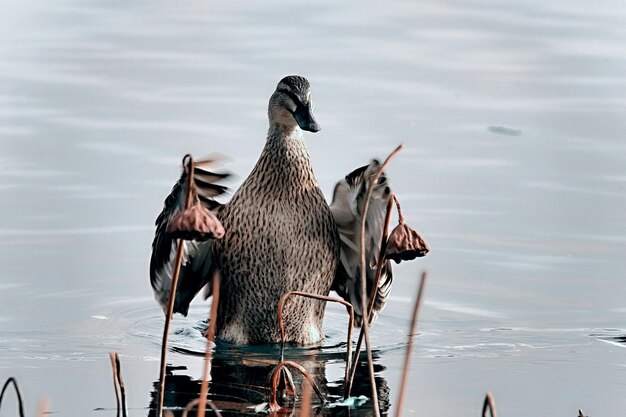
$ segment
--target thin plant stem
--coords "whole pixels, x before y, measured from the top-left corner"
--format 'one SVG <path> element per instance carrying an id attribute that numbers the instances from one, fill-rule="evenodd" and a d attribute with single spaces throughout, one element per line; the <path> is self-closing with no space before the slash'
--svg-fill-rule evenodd
<path id="1" fill-rule="evenodd" d="M 182 239 L 177 239 L 177 250 L 174 270 L 168 303 L 168 308 L 164 326 L 161 350 L 159 382 L 159 389 L 156 414 L 157 417 L 162 417 L 163 413 L 163 409 L 165 382 L 166 360 L 168 340 L 171 320 L 173 313 L 177 286 L 183 257 L 184 243 Z M 194 165 L 192 157 L 188 154 L 183 161 L 186 166 L 188 177 L 187 191 L 184 208 L 186 210 L 190 207 L 192 194 L 192 190 L 194 185 L 193 175 Z"/>
<path id="2" fill-rule="evenodd" d="M 284 318 L 284 305 L 287 299 L 292 296 L 299 296 L 338 303 L 344 305 L 349 315 L 349 320 L 347 332 L 347 345 L 345 380 L 347 385 L 349 370 L 350 372 L 350 363 L 352 355 L 352 334 L 354 323 L 354 310 L 352 305 L 348 302 L 339 298 L 304 292 L 298 291 L 291 291 L 286 293 L 280 298 L 277 309 L 278 309 L 278 323 L 281 334 L 281 348 L 280 361 L 284 362 L 284 352 L 286 340 L 285 335 Z M 343 391 L 347 388 L 346 384 Z"/>
<path id="3" fill-rule="evenodd" d="M 212 345 L 215 337 L 220 291 L 220 281 L 219 272 L 215 271 L 213 278 L 212 288 L 213 298 L 211 307 L 209 327 L 207 337 L 207 346 L 205 358 L 204 370 L 200 393 L 197 416 L 200 417 L 204 417 L 206 408 L 208 392 L 208 383 L 210 376 L 212 357 Z M 210 403 L 211 408 L 215 411 L 217 409 Z M 221 415 L 218 411 L 217 415 Z"/>
<path id="4" fill-rule="evenodd" d="M 119 358 L 119 356 L 116 352 L 115 357 L 117 371 L 118 381 L 120 389 L 122 408 L 122 413 L 123 417 L 127 417 L 128 412 L 127 409 L 126 395 L 125 386 L 122 375 L 121 368 L 121 364 Z"/>
<path id="5" fill-rule="evenodd" d="M 419 316 L 419 312 L 422 304 L 425 285 L 428 277 L 427 273 L 423 272 L 421 276 L 411 322 L 409 332 L 407 338 L 407 346 L 405 354 L 403 370 L 400 387 L 400 391 L 398 396 L 396 408 L 396 417 L 400 417 L 401 415 L 407 386 L 407 382 L 413 345 L 413 339 L 416 333 L 417 325 Z"/>
<path id="6" fill-rule="evenodd" d="M 497 417 L 495 403 L 493 396 L 491 392 L 487 392 L 483 405 L 482 413 L 482 417 L 487 417 L 487 411 L 489 410 L 491 417 Z"/>
<path id="7" fill-rule="evenodd" d="M 374 417 L 380 417 L 380 412 L 378 402 L 371 348 L 369 341 L 369 331 L 368 327 L 369 317 L 367 309 L 366 278 L 365 230 L 365 225 L 368 213 L 369 205 L 373 188 L 380 176 L 391 160 L 403 147 L 402 143 L 388 156 L 376 172 L 370 178 L 364 201 L 364 205 L 361 219 L 360 230 L 360 240 L 359 245 L 360 257 L 361 291 L 361 307 L 363 316 L 362 325 L 365 341 L 372 393 L 372 399 L 374 407 Z"/>
<path id="8" fill-rule="evenodd" d="M 24 409 L 22 396 L 16 379 L 13 377 L 9 377 L 6 381 L 0 393 L 0 409 L 1 407 L 5 392 L 8 388 L 8 386 L 12 383 L 15 391 L 18 402 L 18 411 L 20 417 L 24 417 Z"/>
<path id="9" fill-rule="evenodd" d="M 281 409 L 277 402 L 277 391 L 280 374 L 281 369 L 286 366 L 290 366 L 300 372 L 306 379 L 322 402 L 325 402 L 325 398 L 317 385 L 309 373 L 299 364 L 290 360 L 286 360 L 278 364 L 273 373 L 271 377 L 271 396 L 269 406 L 271 411 L 277 411 Z"/>
<path id="10" fill-rule="evenodd" d="M 303 381 L 302 386 L 302 400 L 300 406 L 300 417 L 309 417 L 311 413 L 312 387 L 307 381 Z"/>
<path id="11" fill-rule="evenodd" d="M 170 298 L 168 306 L 168 311 L 165 322 L 163 334 L 163 338 L 161 350 L 161 363 L 159 379 L 159 393 L 157 407 L 157 416 L 161 417 L 162 413 L 164 396 L 165 380 L 166 358 L 168 339 L 175 295 L 176 286 L 178 281 L 180 268 L 182 263 L 183 245 L 182 239 L 178 239 L 178 246 L 174 271 L 175 271 L 172 281 L 172 285 L 170 293 Z"/>
<path id="12" fill-rule="evenodd" d="M 391 219 L 391 215 L 393 208 L 393 202 L 395 198 L 393 194 L 391 194 L 388 202 L 383 232 L 381 239 L 381 249 L 379 255 L 374 283 L 370 292 L 370 300 L 368 308 L 368 321 L 373 309 L 374 299 L 385 262 L 384 255 L 387 247 L 388 231 Z M 356 366 L 358 363 L 358 355 L 361 349 L 364 338 L 364 332 L 361 328 L 355 350 L 355 358 L 353 359 L 349 374 L 348 374 L 344 392 L 344 399 L 346 399 L 350 396 L 354 377 L 356 370 Z"/>
<path id="13" fill-rule="evenodd" d="M 119 385 L 117 375 L 117 369 L 115 361 L 115 352 L 110 352 L 109 354 L 112 368 L 114 389 L 116 400 L 117 412 L 115 416 L 120 417 L 121 409 L 121 399 L 119 391 Z"/>
<path id="14" fill-rule="evenodd" d="M 369 330 L 368 325 L 364 325 L 363 329 L 367 358 L 369 374 L 372 394 L 372 398 L 374 417 L 380 417 L 380 411 L 378 401 L 378 396 L 377 387 L 375 379 L 375 374 L 373 364 L 373 358 L 369 336 Z"/>
<path id="15" fill-rule="evenodd" d="M 115 392 L 117 403 L 117 416 L 119 417 L 121 409 L 122 417 L 127 417 L 127 411 L 126 396 L 125 387 L 122 376 L 121 370 L 121 366 L 119 356 L 116 352 L 109 352 L 113 372 L 113 376 Z"/>
<path id="16" fill-rule="evenodd" d="M 397 209 L 398 215 L 398 220 L 400 224 L 403 224 L 404 222 L 404 218 L 399 201 L 394 195 L 393 199 L 395 203 Z"/>
<path id="17" fill-rule="evenodd" d="M 197 398 L 188 403 L 184 410 L 183 409 L 182 417 L 187 417 L 189 412 L 195 407 L 199 404 L 200 400 L 201 399 Z M 207 405 L 215 412 L 216 416 L 221 417 L 222 417 L 222 415 L 218 408 L 216 407 L 212 401 L 207 401 Z"/>
<path id="18" fill-rule="evenodd" d="M 198 398 L 194 399 L 187 404 L 184 410 L 183 409 L 182 417 L 187 417 L 189 412 L 195 407 L 198 406 L 200 400 L 201 399 Z"/>

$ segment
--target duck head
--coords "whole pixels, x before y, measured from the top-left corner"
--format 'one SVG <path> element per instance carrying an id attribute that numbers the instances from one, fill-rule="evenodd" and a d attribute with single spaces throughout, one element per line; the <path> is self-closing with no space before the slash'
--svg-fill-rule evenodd
<path id="1" fill-rule="evenodd" d="M 268 113 L 270 125 L 278 125 L 289 130 L 293 130 L 298 126 L 303 130 L 314 132 L 321 130 L 312 113 L 312 102 L 310 90 L 310 85 L 307 79 L 300 76 L 293 75 L 285 77 L 279 82 L 275 91 L 270 98 L 268 109 Z"/>

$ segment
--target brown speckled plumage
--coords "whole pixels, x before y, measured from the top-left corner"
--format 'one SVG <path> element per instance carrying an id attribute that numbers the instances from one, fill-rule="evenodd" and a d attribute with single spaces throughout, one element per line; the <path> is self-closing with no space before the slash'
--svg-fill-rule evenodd
<path id="1" fill-rule="evenodd" d="M 278 300 L 282 294 L 294 290 L 305 291 L 328 295 L 335 276 L 339 249 L 338 233 L 329 208 L 317 183 L 299 129 L 294 129 L 289 136 L 275 126 L 270 128 L 266 145 L 253 171 L 218 216 L 227 231 L 225 237 L 216 244 L 217 262 L 221 274 L 223 290 L 219 306 L 218 335 L 223 339 L 238 343 L 279 342 L 280 335 L 276 322 Z M 286 333 L 289 340 L 303 344 L 318 342 L 323 335 L 321 327 L 325 306 L 320 302 L 297 297 L 286 304 L 285 313 L 289 319 L 286 323 Z"/>

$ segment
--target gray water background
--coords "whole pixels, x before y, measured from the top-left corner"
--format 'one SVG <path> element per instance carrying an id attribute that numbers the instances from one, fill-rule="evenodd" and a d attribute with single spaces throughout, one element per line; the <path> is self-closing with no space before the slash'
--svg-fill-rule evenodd
<path id="1" fill-rule="evenodd" d="M 626 351 L 618 339 L 626 334 L 626 8 L 622 1 L 409 1 L 223 2 L 20 1 L 1 0 L 0 25 L 0 377 L 17 376 L 31 416 L 42 396 L 51 399 L 51 411 L 63 416 L 113 415 L 114 403 L 107 351 L 120 352 L 132 415 L 144 415 L 157 372 L 162 315 L 147 281 L 153 222 L 179 173 L 180 158 L 188 151 L 199 157 L 217 151 L 233 158 L 227 168 L 245 179 L 265 142 L 267 100 L 281 76 L 296 73 L 310 78 L 321 133 L 305 135 L 319 182 L 329 198 L 336 180 L 374 157 L 382 158 L 401 142 L 407 146 L 388 171 L 409 223 L 421 232 L 433 250 L 426 258 L 397 267 L 392 300 L 372 331 L 394 404 L 399 382 L 404 343 L 418 275 L 425 268 L 431 273 L 413 359 L 406 413 L 437 416 L 478 415 L 485 391 L 493 390 L 501 416 L 574 416 L 581 407 L 591 416 L 622 416 L 626 407 Z M 197 299 L 188 319 L 176 318 L 173 346 L 201 351 L 202 339 L 192 328 L 207 315 L 209 304 Z M 201 376 L 202 358 L 174 351 L 168 358 L 195 379 Z M 345 323 L 338 309 L 331 308 L 326 323 L 330 341 L 339 343 Z M 328 380 L 341 380 L 343 362 L 331 359 L 326 368 Z M 16 415 L 8 403 L 0 415 Z"/>

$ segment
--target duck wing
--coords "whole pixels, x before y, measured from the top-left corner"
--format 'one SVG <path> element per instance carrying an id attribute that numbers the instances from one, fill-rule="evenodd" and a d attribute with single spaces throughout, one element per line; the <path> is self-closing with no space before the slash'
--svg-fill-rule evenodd
<path id="1" fill-rule="evenodd" d="M 340 242 L 340 260 L 335 280 L 332 289 L 336 291 L 340 296 L 353 305 L 355 316 L 355 325 L 360 326 L 363 320 L 363 309 L 361 303 L 361 283 L 359 261 L 360 224 L 363 214 L 363 209 L 365 197 L 371 178 L 379 168 L 381 163 L 374 159 L 370 164 L 356 169 L 335 185 L 333 200 L 330 207 L 339 232 Z M 383 173 L 373 188 L 365 225 L 366 279 L 366 287 L 367 302 L 371 303 L 369 297 L 375 278 L 378 261 L 384 262 L 381 275 L 373 302 L 372 313 L 368 324 L 372 323 L 378 314 L 384 307 L 387 301 L 393 280 L 391 265 L 388 260 L 379 260 L 386 208 L 391 194 L 386 175 Z"/>
<path id="2" fill-rule="evenodd" d="M 174 313 L 178 312 L 186 316 L 188 312 L 190 302 L 203 287 L 207 285 L 207 297 L 211 295 L 210 285 L 214 266 L 213 259 L 213 251 L 214 239 L 203 241 L 174 239 L 167 229 L 169 222 L 178 214 L 184 210 L 186 195 L 189 179 L 187 172 L 183 169 L 183 173 L 164 203 L 164 208 L 155 221 L 156 231 L 152 246 L 152 253 L 150 265 L 150 278 L 155 297 L 164 310 L 167 310 L 178 245 L 182 241 L 183 249 L 183 259 L 177 287 L 174 309 Z M 213 198 L 228 191 L 226 187 L 215 183 L 230 176 L 228 173 L 216 173 L 209 170 L 214 160 L 194 162 L 194 179 L 196 186 L 196 196 L 204 206 L 216 215 L 223 205 Z"/>

